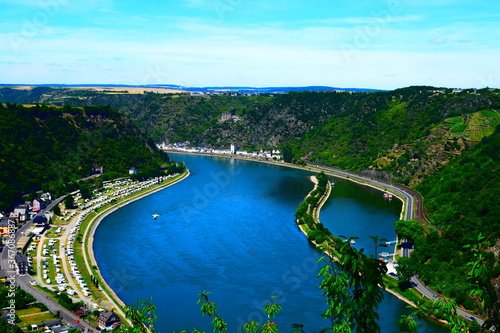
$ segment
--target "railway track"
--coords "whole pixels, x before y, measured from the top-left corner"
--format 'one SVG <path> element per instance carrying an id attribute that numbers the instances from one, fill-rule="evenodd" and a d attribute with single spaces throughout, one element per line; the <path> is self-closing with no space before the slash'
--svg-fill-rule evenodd
<path id="1" fill-rule="evenodd" d="M 436 231 L 441 235 L 442 231 L 431 223 L 426 217 L 423 206 L 423 199 L 421 195 L 413 189 L 397 184 L 371 178 L 358 173 L 343 170 L 325 166 L 312 164 L 307 164 L 311 167 L 314 167 L 328 172 L 334 176 L 353 178 L 360 181 L 370 183 L 379 187 L 383 190 L 392 191 L 398 192 L 406 197 L 407 201 L 407 207 L 404 216 L 405 219 L 416 219 L 420 224 L 424 224 Z M 418 275 L 414 275 L 411 280 L 415 285 L 415 287 L 424 297 L 435 300 L 442 297 L 435 291 L 426 285 L 419 279 Z M 467 311 L 458 308 L 457 313 L 462 317 L 468 320 L 476 320 L 481 327 L 484 323 L 483 319 L 476 315 Z M 402 255 L 408 257 L 410 256 L 409 251 L 406 248 Z M 429 231 L 424 228 L 424 232 L 428 235 Z"/>
<path id="2" fill-rule="evenodd" d="M 439 233 L 441 236 L 442 230 L 435 226 L 429 221 L 425 215 L 422 196 L 414 190 L 405 186 L 383 180 L 371 178 L 356 172 L 348 171 L 322 165 L 308 163 L 308 166 L 313 167 L 333 173 L 333 174 L 360 180 L 364 182 L 371 183 L 380 186 L 384 186 L 388 188 L 396 189 L 409 197 L 413 198 L 413 207 L 410 216 L 405 216 L 406 219 L 414 219 Z M 427 235 L 428 233 L 427 229 L 423 230 Z"/>

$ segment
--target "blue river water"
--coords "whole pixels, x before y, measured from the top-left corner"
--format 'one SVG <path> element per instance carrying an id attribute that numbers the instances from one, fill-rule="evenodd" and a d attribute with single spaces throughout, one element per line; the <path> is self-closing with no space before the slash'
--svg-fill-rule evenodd
<path id="1" fill-rule="evenodd" d="M 329 323 L 319 315 L 327 308 L 318 287 L 320 280 L 316 277 L 320 266 L 317 262 L 321 255 L 306 239 L 294 223 L 294 214 L 298 205 L 313 187 L 309 171 L 234 159 L 172 154 L 173 159 L 184 162 L 191 172 L 191 176 L 177 184 L 128 205 L 105 218 L 97 229 L 94 242 L 95 255 L 102 275 L 123 301 L 128 304 L 152 297 L 158 317 L 155 327 L 162 333 L 195 328 L 211 332 L 211 319 L 201 315 L 197 301 L 199 293 L 205 290 L 211 292 L 210 299 L 218 305 L 217 313 L 227 321 L 230 332 L 238 332 L 242 324 L 251 320 L 265 321 L 264 305 L 275 295 L 275 302 L 284 307 L 275 320 L 282 332 L 289 332 L 293 323 L 304 324 L 306 332 L 318 332 Z M 399 219 L 401 204 L 398 200 L 388 201 L 382 200 L 381 192 L 336 178 L 336 183 L 331 196 L 321 212 L 320 219 L 333 234 L 359 237 L 355 246 L 365 248 L 368 254 L 373 253 L 373 243 L 368 236 L 373 235 L 393 240 L 395 236 L 393 222 Z M 382 332 L 396 332 L 395 322 L 401 315 L 413 311 L 391 294 L 387 294 L 379 309 Z M 419 332 L 447 332 L 434 323 L 424 320 L 419 322 Z M 155 221 L 152 214 L 160 215 Z"/>

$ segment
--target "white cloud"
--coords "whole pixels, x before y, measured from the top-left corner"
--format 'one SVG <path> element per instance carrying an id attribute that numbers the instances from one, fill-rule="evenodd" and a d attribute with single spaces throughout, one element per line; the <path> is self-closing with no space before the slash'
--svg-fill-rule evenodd
<path id="1" fill-rule="evenodd" d="M 378 15 L 383 11 L 371 14 L 328 19 L 313 17 L 296 22 L 272 21 L 257 24 L 252 21 L 214 23 L 214 19 L 184 16 L 164 15 L 160 12 L 147 15 L 108 15 L 109 12 L 120 13 L 119 2 L 93 0 L 88 4 L 67 0 L 45 0 L 67 2 L 63 13 L 31 33 L 23 33 L 22 20 L 2 24 L 0 50 L 2 57 L 0 68 L 10 82 L 111 83 L 141 84 L 145 81 L 192 85 L 313 85 L 320 84 L 348 87 L 396 88 L 403 85 L 428 84 L 455 86 L 471 86 L 480 81 L 479 76 L 489 82 L 499 82 L 495 77 L 486 79 L 477 73 L 490 73 L 500 54 L 500 46 L 491 42 L 500 39 L 500 22 L 492 20 L 479 25 L 464 21 L 439 22 L 431 24 L 427 15 L 414 12 L 404 15 Z M 86 26 L 63 24 L 81 9 Z M 212 5 L 210 0 L 182 0 L 191 6 Z M 16 51 L 9 41 L 12 37 L 24 38 Z M 22 0 L 22 5 L 35 8 L 32 1 Z M 0 3 L 14 4 L 9 0 L 0 0 Z"/>

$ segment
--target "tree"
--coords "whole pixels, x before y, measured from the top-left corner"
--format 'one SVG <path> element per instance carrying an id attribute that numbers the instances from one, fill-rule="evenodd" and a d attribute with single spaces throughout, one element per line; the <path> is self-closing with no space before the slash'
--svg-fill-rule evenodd
<path id="1" fill-rule="evenodd" d="M 0 332 L 7 333 L 22 333 L 23 331 L 21 328 L 16 325 L 14 325 L 10 324 L 7 320 L 1 319 L 0 320 Z"/>
<path id="2" fill-rule="evenodd" d="M 399 277 L 399 282 L 400 288 L 406 289 L 410 287 L 410 279 L 414 274 L 414 272 L 411 267 L 411 259 L 408 257 L 400 257 L 398 260 L 398 265 L 396 268 L 397 273 Z"/>
<path id="3" fill-rule="evenodd" d="M 71 209 L 75 208 L 75 204 L 73 196 L 70 194 L 69 194 L 65 196 L 64 202 L 66 209 Z"/>
<path id="4" fill-rule="evenodd" d="M 120 326 L 113 329 L 113 332 L 126 333 L 152 333 L 156 332 L 153 325 L 157 318 L 156 313 L 156 306 L 152 302 L 152 296 L 147 300 L 138 300 L 136 304 L 127 305 L 125 308 L 125 313 L 126 317 L 129 321 L 131 323 L 131 327 Z"/>
<path id="5" fill-rule="evenodd" d="M 416 332 L 418 328 L 418 324 L 416 323 L 414 314 L 410 314 L 412 315 L 402 315 L 398 322 L 399 327 L 398 332 L 403 333 L 407 333 Z"/>
<path id="6" fill-rule="evenodd" d="M 62 215 L 61 214 L 61 211 L 59 205 L 55 205 L 52 209 L 53 213 L 58 216 Z"/>
<path id="7" fill-rule="evenodd" d="M 400 220 L 395 222 L 395 230 L 396 232 L 401 238 L 409 240 L 411 242 L 415 242 L 416 239 L 423 234 L 423 230 L 422 226 L 415 220 L 412 219 L 408 220 Z"/>
<path id="8" fill-rule="evenodd" d="M 480 333 L 484 332 L 481 327 L 476 320 L 472 320 L 470 325 L 469 328 L 469 333 Z"/>
<path id="9" fill-rule="evenodd" d="M 293 154 L 292 150 L 289 146 L 285 146 L 281 148 L 281 150 L 283 157 L 283 161 L 287 163 L 292 163 L 293 158 Z"/>
<path id="10" fill-rule="evenodd" d="M 387 247 L 386 241 L 387 243 L 388 241 L 388 240 L 384 238 L 380 238 L 377 236 L 368 236 L 373 240 L 374 244 L 374 255 L 373 255 L 376 259 L 378 256 L 378 251 L 379 247 Z"/>
<path id="11" fill-rule="evenodd" d="M 468 280 L 474 284 L 475 288 L 471 291 L 471 295 L 474 295 L 480 299 L 483 312 L 488 316 L 487 320 L 485 320 L 483 328 L 487 329 L 494 328 L 495 331 L 500 331 L 500 319 L 499 315 L 500 311 L 500 302 L 497 291 L 492 282 L 498 275 L 497 269 L 499 264 L 487 256 L 483 251 L 490 246 L 485 237 L 479 234 L 473 244 L 464 246 L 472 249 L 474 253 L 474 261 L 468 263 L 470 270 L 468 277 Z"/>
<path id="12" fill-rule="evenodd" d="M 93 191 L 92 193 L 93 188 L 92 187 L 89 183 L 85 182 L 81 182 L 80 181 L 79 186 L 80 193 L 83 199 L 90 199 L 93 195 Z"/>

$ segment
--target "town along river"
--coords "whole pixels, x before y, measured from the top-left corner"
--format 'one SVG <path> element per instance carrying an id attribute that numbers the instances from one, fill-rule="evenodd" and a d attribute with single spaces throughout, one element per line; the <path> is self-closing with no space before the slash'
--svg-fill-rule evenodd
<path id="1" fill-rule="evenodd" d="M 319 285 L 317 260 L 320 254 L 297 228 L 294 219 L 295 210 L 314 185 L 310 180 L 311 172 L 256 162 L 213 157 L 171 154 L 176 161 L 184 161 L 191 172 L 190 177 L 175 185 L 130 204 L 104 219 L 95 234 L 94 251 L 101 273 L 120 298 L 128 305 L 152 297 L 157 309 L 158 320 L 155 326 L 162 333 L 195 328 L 211 332 L 211 318 L 201 316 L 197 301 L 199 293 L 205 290 L 211 292 L 210 297 L 218 306 L 218 314 L 228 322 L 230 332 L 237 332 L 243 323 L 253 320 L 263 322 L 267 319 L 262 307 L 273 297 L 284 308 L 275 319 L 281 332 L 290 332 L 293 323 L 304 324 L 306 332 L 318 332 L 329 324 L 320 315 L 326 307 Z M 369 234 L 394 240 L 393 222 L 399 219 L 401 204 L 398 200 L 384 201 L 380 192 L 342 180 L 335 180 L 336 184 L 329 200 L 321 212 L 321 221 L 335 234 L 360 237 L 355 246 L 363 246 L 369 254 L 373 247 Z M 396 332 L 395 321 L 404 313 L 412 312 L 404 303 L 387 293 L 379 309 L 382 332 Z M 447 331 L 430 322 L 420 321 L 420 332 L 443 332 Z M 160 214 L 157 219 L 152 219 L 152 214 Z"/>

